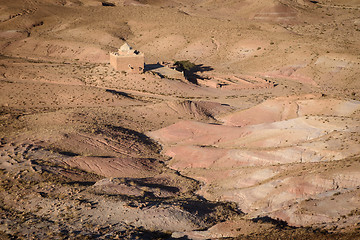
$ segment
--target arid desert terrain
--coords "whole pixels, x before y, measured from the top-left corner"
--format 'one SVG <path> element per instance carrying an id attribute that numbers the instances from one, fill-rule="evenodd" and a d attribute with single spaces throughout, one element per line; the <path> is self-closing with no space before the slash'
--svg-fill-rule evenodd
<path id="1" fill-rule="evenodd" d="M 353 0 L 61 0 L 0 0 L 0 239 L 360 239 L 360 0 Z M 121 47 L 125 42 L 145 54 L 145 72 L 138 74 L 115 70 L 109 63 L 109 54 Z M 155 69 L 159 66 L 187 60 L 195 65 L 185 80 L 161 74 Z"/>

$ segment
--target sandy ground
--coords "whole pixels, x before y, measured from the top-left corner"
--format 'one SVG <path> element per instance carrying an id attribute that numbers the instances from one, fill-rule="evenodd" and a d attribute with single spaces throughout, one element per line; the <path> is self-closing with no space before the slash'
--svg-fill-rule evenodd
<path id="1" fill-rule="evenodd" d="M 0 1 L 0 239 L 217 239 L 222 238 L 247 239 L 359 239 L 360 189 L 360 40 L 360 1 L 324 0 L 315 1 L 299 0 L 234 1 L 192 0 L 37 0 Z M 150 71 L 139 74 L 129 74 L 114 70 L 109 63 L 109 54 L 126 42 L 145 54 L 146 65 L 188 59 L 198 66 L 196 83 L 161 77 Z"/>

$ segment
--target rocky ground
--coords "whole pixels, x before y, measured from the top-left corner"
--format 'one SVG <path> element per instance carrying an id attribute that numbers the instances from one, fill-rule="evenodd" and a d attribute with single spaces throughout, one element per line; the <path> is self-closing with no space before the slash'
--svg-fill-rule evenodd
<path id="1" fill-rule="evenodd" d="M 318 1 L 296 0 L 236 1 L 150 0 L 37 0 L 15 1 L 0 0 L 0 217 L 0 239 L 188 239 L 360 239 L 360 80 L 360 21 L 358 1 L 326 0 Z M 189 60 L 197 65 L 194 82 L 159 77 L 150 71 L 139 74 L 129 74 L 114 70 L 109 64 L 109 53 L 122 45 L 125 41 L 145 54 L 146 65 L 179 60 Z"/>

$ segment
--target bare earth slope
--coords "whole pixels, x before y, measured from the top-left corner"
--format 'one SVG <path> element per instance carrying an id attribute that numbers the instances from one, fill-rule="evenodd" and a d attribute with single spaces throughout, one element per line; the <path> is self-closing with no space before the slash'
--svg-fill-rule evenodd
<path id="1" fill-rule="evenodd" d="M 166 146 L 164 153 L 173 158 L 169 163 L 170 167 L 178 170 L 185 175 L 202 181 L 204 185 L 198 193 L 209 199 L 232 201 L 237 203 L 250 216 L 270 216 L 281 219 L 292 225 L 301 226 L 313 226 L 313 224 L 338 222 L 340 226 L 345 223 L 339 223 L 340 215 L 347 214 L 358 209 L 360 203 L 357 194 L 360 179 L 358 162 L 354 159 L 342 160 L 359 154 L 359 124 L 358 120 L 354 122 L 347 117 L 360 109 L 360 102 L 341 102 L 330 99 L 289 99 L 285 98 L 267 101 L 255 107 L 241 112 L 228 115 L 224 119 L 242 115 L 241 123 L 246 122 L 247 126 L 238 127 L 190 122 L 181 122 L 148 134 Z M 353 202 L 336 210 L 327 199 L 335 194 L 339 202 L 343 193 L 347 193 L 342 196 L 348 200 L 350 194 Z M 316 171 L 300 175 L 296 174 L 299 165 L 308 166 Z M 320 207 L 311 207 L 310 212 L 307 208 L 309 199 L 316 199 Z M 357 217 L 346 221 L 346 227 L 352 227 L 357 221 Z M 331 101 L 333 110 L 327 113 L 320 105 L 323 101 L 325 109 Z M 343 106 L 340 113 L 334 103 L 349 105 L 347 109 Z M 326 165 L 329 173 L 324 173 L 324 162 L 330 162 Z M 279 106 L 283 106 L 282 111 L 278 112 Z M 233 120 L 230 125 L 238 124 Z M 311 106 L 317 100 L 317 106 Z M 340 164 L 336 160 L 346 162 Z M 291 105 L 298 106 L 291 109 Z M 333 209 L 325 212 L 324 209 Z"/>
<path id="2" fill-rule="evenodd" d="M 360 58 L 360 1 L 257 0 L 253 1 L 181 0 L 0 0 L 0 239 L 174 239 L 178 238 L 201 239 L 233 238 L 240 239 L 359 239 L 360 193 Z M 118 49 L 125 41 L 145 54 L 146 67 L 178 60 L 189 60 L 196 65 L 191 82 L 161 77 L 150 70 L 138 75 L 114 70 L 109 64 L 109 52 Z"/>

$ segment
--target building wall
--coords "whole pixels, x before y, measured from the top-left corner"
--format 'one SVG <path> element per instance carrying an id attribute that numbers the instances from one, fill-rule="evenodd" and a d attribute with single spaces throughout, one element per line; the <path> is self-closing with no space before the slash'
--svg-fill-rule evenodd
<path id="1" fill-rule="evenodd" d="M 118 71 L 124 71 L 128 73 L 142 73 L 144 68 L 144 54 L 132 55 L 115 55 L 114 53 L 110 53 L 110 65 L 116 69 Z"/>

